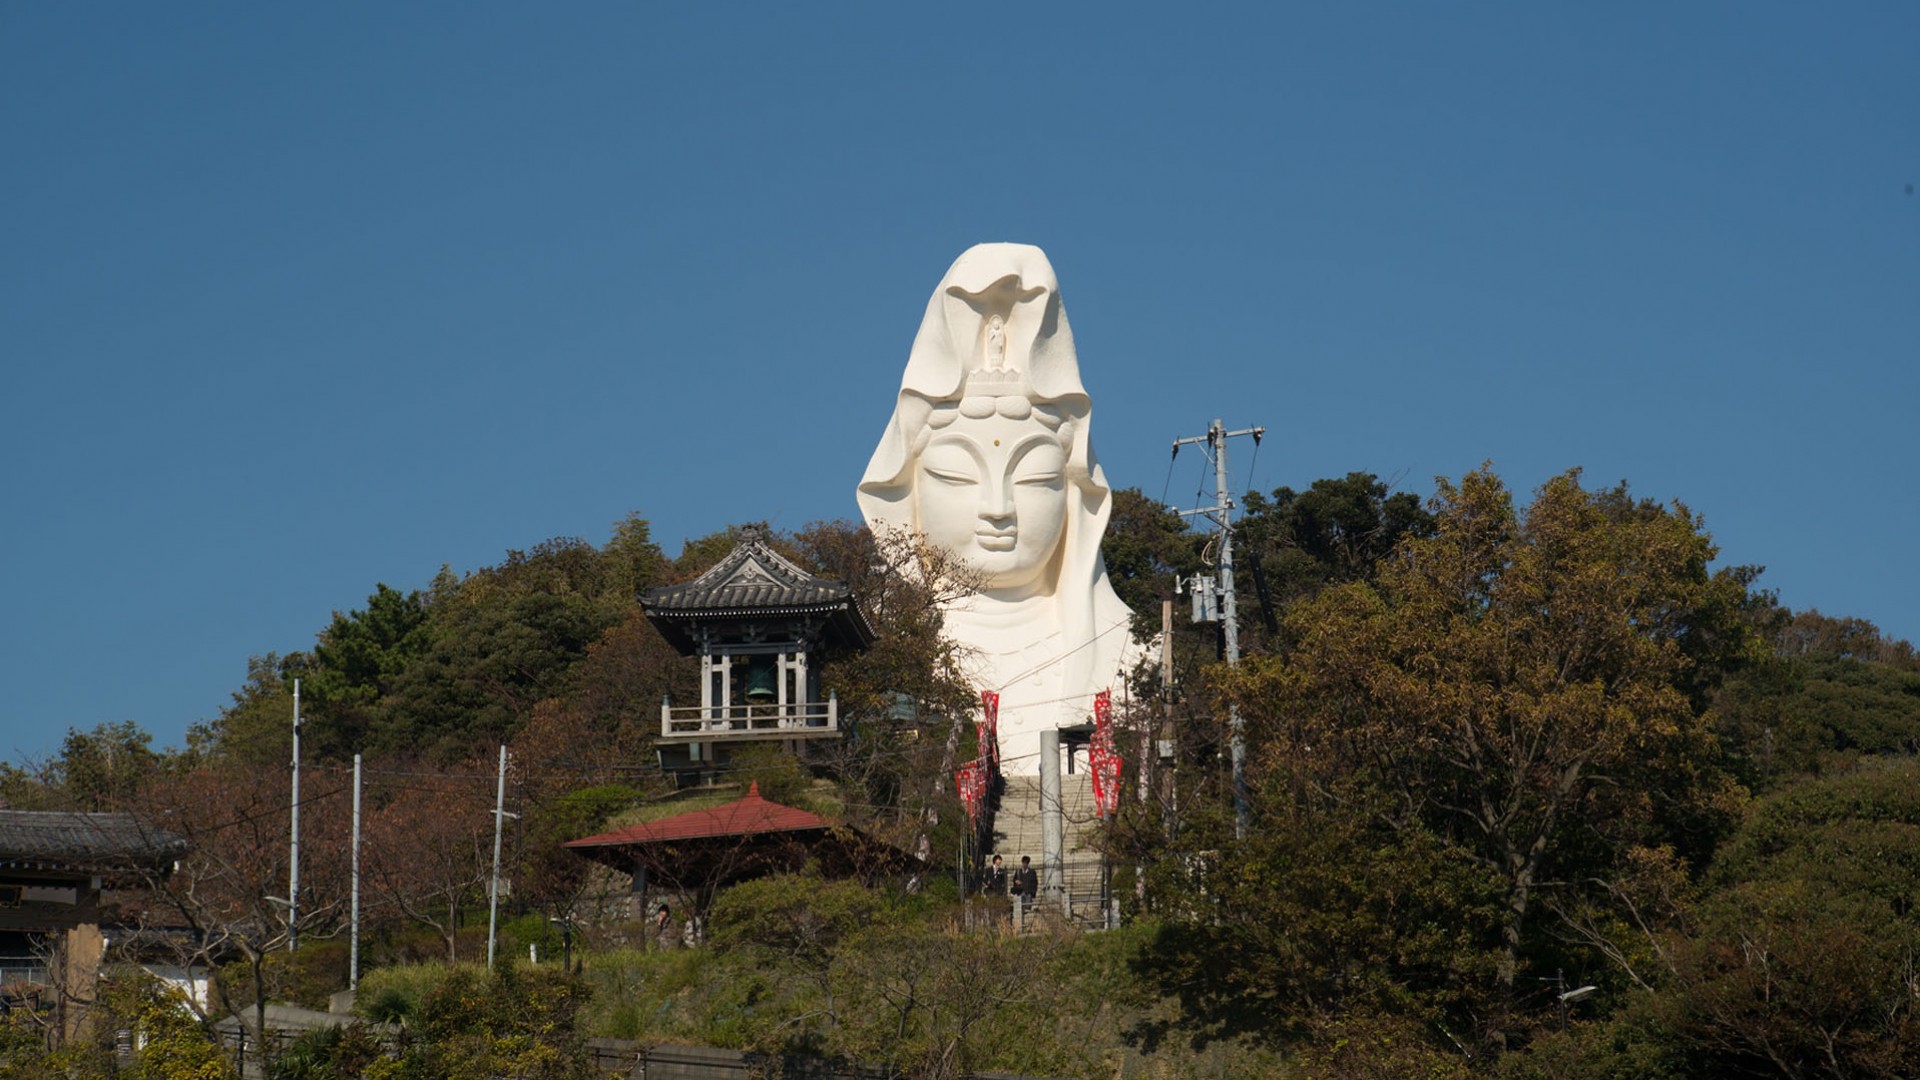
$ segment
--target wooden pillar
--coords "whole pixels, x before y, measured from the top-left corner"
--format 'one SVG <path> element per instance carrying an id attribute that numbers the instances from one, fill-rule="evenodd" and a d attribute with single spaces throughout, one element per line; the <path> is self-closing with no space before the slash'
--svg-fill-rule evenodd
<path id="1" fill-rule="evenodd" d="M 60 1032 L 63 1042 L 71 1042 L 86 1033 L 93 1004 L 98 994 L 101 963 L 105 947 L 105 940 L 97 923 L 88 922 L 73 927 L 63 935 L 58 966 L 60 1023 Z"/>

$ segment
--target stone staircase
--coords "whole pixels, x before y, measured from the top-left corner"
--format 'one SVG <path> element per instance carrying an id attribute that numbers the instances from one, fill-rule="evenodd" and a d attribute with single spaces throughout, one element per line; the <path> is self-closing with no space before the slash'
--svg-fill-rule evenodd
<path id="1" fill-rule="evenodd" d="M 1056 909 L 1072 921 L 1095 926 L 1105 926 L 1105 894 L 1102 856 L 1090 846 L 1098 827 L 1090 776 L 1084 772 L 1062 775 L 1061 795 L 1064 839 L 1064 896 L 1045 896 L 1042 807 L 1040 779 L 1037 775 L 1004 775 L 1003 788 L 996 804 L 993 820 L 993 848 L 987 854 L 999 854 L 1010 876 L 1018 867 L 1021 856 L 1030 856 L 1042 886 L 1041 910 Z"/>

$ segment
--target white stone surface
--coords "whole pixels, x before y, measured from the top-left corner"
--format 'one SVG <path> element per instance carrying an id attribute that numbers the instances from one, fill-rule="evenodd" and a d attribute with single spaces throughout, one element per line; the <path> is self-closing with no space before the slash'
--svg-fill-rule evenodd
<path id="1" fill-rule="evenodd" d="M 894 414 L 858 488 L 858 501 L 870 527 L 914 530 L 980 570 L 985 588 L 945 611 L 947 632 L 970 651 L 971 674 L 980 688 L 999 690 L 1002 770 L 1018 774 L 1037 773 L 1040 730 L 1086 722 L 1097 691 L 1112 688 L 1117 704 L 1126 671 L 1138 657 L 1129 632 L 1131 613 L 1113 591 L 1098 549 L 1111 511 L 1111 492 L 1090 448 L 1091 410 L 1053 268 L 1037 246 L 982 244 L 962 253 L 933 292 L 909 356 Z"/>

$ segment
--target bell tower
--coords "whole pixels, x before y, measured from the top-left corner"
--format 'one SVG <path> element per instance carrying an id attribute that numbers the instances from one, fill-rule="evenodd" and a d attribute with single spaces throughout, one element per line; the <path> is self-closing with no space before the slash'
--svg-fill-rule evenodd
<path id="1" fill-rule="evenodd" d="M 840 737 L 838 703 L 831 693 L 821 700 L 818 661 L 823 651 L 842 648 L 863 649 L 872 644 L 875 634 L 846 584 L 814 576 L 774 551 L 760 526 L 747 526 L 729 555 L 691 582 L 646 590 L 641 605 L 652 624 L 684 655 L 698 655 L 701 666 L 701 699 L 698 707 L 662 702 L 660 744 L 685 747 L 689 765 L 713 758 L 714 744 L 750 741 L 783 741 L 797 747 L 800 740 Z"/>

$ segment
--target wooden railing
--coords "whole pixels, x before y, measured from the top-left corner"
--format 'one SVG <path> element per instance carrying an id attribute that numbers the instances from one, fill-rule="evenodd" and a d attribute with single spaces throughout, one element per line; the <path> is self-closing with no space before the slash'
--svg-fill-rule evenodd
<path id="1" fill-rule="evenodd" d="M 692 742 L 722 741 L 741 739 L 839 738 L 837 698 L 830 695 L 826 702 L 678 707 L 663 702 L 661 710 L 661 739 Z"/>

